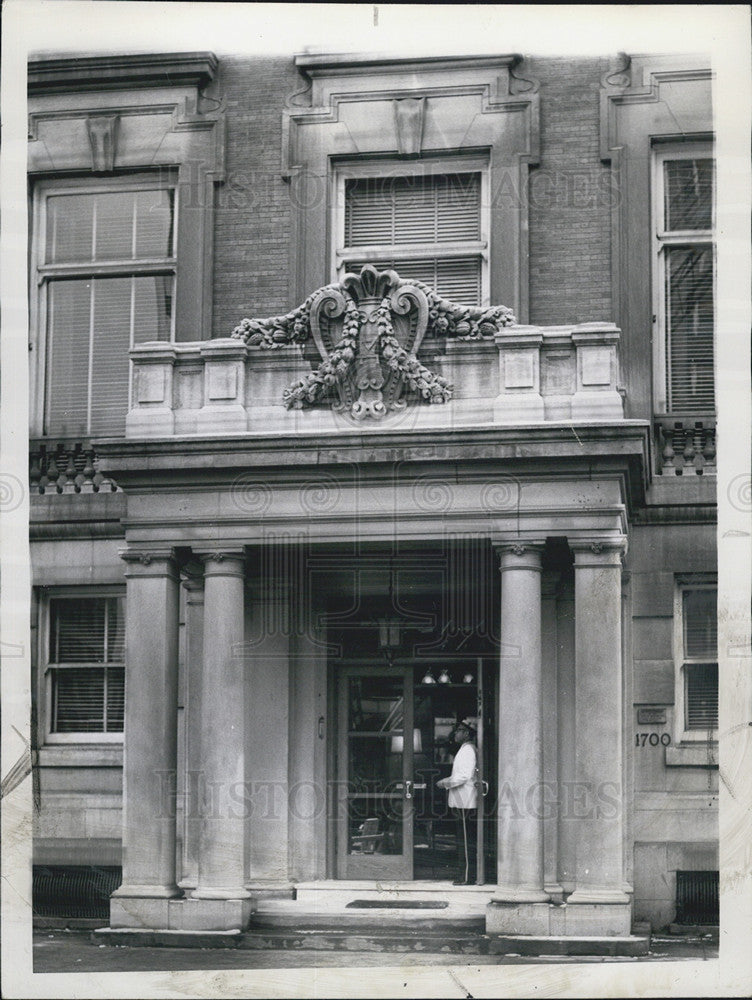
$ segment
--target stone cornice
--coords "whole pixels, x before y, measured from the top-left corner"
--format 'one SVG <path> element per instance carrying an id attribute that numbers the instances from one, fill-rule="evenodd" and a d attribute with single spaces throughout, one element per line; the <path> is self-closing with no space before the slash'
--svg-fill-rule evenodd
<path id="1" fill-rule="evenodd" d="M 318 75 L 334 75 L 339 73 L 366 70 L 377 70 L 387 71 L 393 67 L 462 69 L 467 66 L 474 68 L 483 67 L 515 66 L 522 60 L 522 56 L 518 54 L 443 56 L 402 56 L 396 57 L 387 53 L 305 53 L 295 56 L 295 64 L 297 68 L 311 76 Z"/>
<path id="2" fill-rule="evenodd" d="M 73 58 L 69 57 L 37 58 L 29 60 L 28 75 L 28 91 L 30 96 L 87 90 L 108 91 L 122 89 L 157 87 L 194 86 L 201 90 L 215 79 L 218 65 L 217 57 L 211 52 L 204 52 L 131 54 L 125 55 L 96 55 Z"/>

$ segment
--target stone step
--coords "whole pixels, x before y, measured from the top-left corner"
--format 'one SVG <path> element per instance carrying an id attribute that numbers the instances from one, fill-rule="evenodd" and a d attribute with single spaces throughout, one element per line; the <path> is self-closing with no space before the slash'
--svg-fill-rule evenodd
<path id="1" fill-rule="evenodd" d="M 259 928 L 253 927 L 244 933 L 238 945 L 239 949 L 256 950 L 297 950 L 402 953 L 413 952 L 455 954 L 488 954 L 489 940 L 483 933 L 445 929 L 411 928 L 363 928 L 357 930 L 353 927 L 337 928 Z"/>
<path id="2" fill-rule="evenodd" d="M 398 934 L 420 931 L 434 931 L 446 934 L 455 931 L 481 933 L 485 932 L 485 916 L 455 913 L 450 918 L 434 916 L 436 911 L 407 911 L 390 909 L 375 911 L 300 911 L 274 912 L 262 910 L 252 916 L 248 930 L 289 930 L 304 929 L 308 931 L 336 929 L 352 930 L 356 933 L 365 932 L 391 932 Z"/>

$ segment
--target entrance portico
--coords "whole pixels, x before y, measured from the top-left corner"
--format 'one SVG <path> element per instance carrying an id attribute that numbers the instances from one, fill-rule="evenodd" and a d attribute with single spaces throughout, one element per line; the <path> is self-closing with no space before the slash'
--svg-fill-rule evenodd
<path id="1" fill-rule="evenodd" d="M 398 554 L 406 561 L 400 588 L 420 591 L 432 557 L 446 560 L 447 615 L 455 615 L 468 557 L 448 553 L 481 544 L 489 556 L 481 575 L 496 604 L 484 661 L 494 681 L 487 735 L 497 772 L 485 803 L 496 825 L 496 867 L 485 872 L 488 932 L 498 934 L 630 934 L 630 911 L 622 859 L 620 576 L 626 537 L 624 478 L 614 468 L 586 481 L 573 468 L 566 479 L 530 466 L 513 478 L 487 461 L 447 465 L 357 466 L 319 468 L 303 482 L 276 468 L 257 471 L 263 499 L 257 510 L 239 509 L 236 469 L 211 470 L 212 482 L 185 493 L 173 482 L 167 454 L 163 481 L 156 490 L 153 464 L 147 483 L 135 469 L 130 487 L 127 538 L 129 633 L 144 652 L 145 668 L 137 675 L 141 698 L 127 701 L 125 815 L 143 817 L 124 828 L 124 884 L 112 900 L 111 927 L 226 930 L 244 928 L 259 897 L 337 876 L 337 827 L 331 812 L 332 781 L 337 778 L 338 722 L 327 610 L 336 594 L 342 602 L 342 576 L 360 580 L 366 563 L 373 568 L 372 594 L 388 595 L 388 568 Z M 544 728 L 544 677 L 552 669 L 560 687 L 571 674 L 577 678 L 569 720 L 562 696 L 556 729 Z M 542 579 L 559 579 L 546 621 L 561 633 L 544 648 L 558 650 L 554 666 L 544 660 Z M 176 718 L 178 675 L 186 728 L 180 763 L 163 720 Z M 574 781 L 559 761 L 561 732 L 587 733 L 576 741 Z M 164 808 L 174 784 L 184 790 L 178 810 L 148 826 L 145 813 Z M 440 509 L 419 508 L 429 486 L 445 485 Z M 562 907 L 549 900 L 550 872 L 570 891 Z M 187 600 L 183 626 L 174 608 L 182 569 Z M 578 845 L 573 879 L 561 867 L 567 843 Z M 552 846 L 544 827 L 554 812 L 561 833 Z M 345 599 L 367 605 L 362 586 L 355 581 Z M 386 662 L 378 649 L 368 652 L 376 675 Z M 193 774 L 169 780 L 170 764 Z M 434 666 L 449 652 L 439 646 L 432 655 Z M 566 609 L 574 601 L 575 617 L 568 627 Z M 343 541 L 342 525 L 358 525 Z M 166 651 L 155 670 L 154 650 Z M 144 850 L 147 837 L 156 837 L 154 849 Z"/>

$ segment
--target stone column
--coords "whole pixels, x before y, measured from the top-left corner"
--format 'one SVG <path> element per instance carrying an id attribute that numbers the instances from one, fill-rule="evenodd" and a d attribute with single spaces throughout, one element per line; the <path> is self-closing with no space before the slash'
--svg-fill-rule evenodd
<path id="1" fill-rule="evenodd" d="M 575 556 L 576 761 L 576 780 L 571 804 L 577 823 L 576 888 L 568 898 L 568 925 L 576 904 L 592 904 L 592 926 L 600 928 L 599 933 L 629 933 L 628 907 L 625 914 L 608 908 L 614 904 L 629 904 L 629 896 L 624 892 L 623 849 L 623 790 L 621 604 L 621 560 L 625 541 L 620 539 L 572 544 Z M 590 926 L 584 925 L 580 930 L 587 934 Z"/>
<path id="2" fill-rule="evenodd" d="M 543 802 L 541 604 L 541 563 L 542 545 L 525 542 L 498 546 L 501 572 L 501 648 L 499 694 L 498 885 L 489 910 L 487 929 L 515 933 L 537 933 L 541 931 L 540 917 L 533 906 L 520 905 L 504 908 L 504 904 L 546 904 L 550 896 L 544 891 L 543 846 Z"/>
<path id="3" fill-rule="evenodd" d="M 203 668 L 204 590 L 203 565 L 197 560 L 184 569 L 183 586 L 186 592 L 185 601 L 185 639 L 184 646 L 185 668 L 184 719 L 184 757 L 183 868 L 180 886 L 186 891 L 197 887 L 201 823 L 201 691 Z"/>
<path id="4" fill-rule="evenodd" d="M 126 562 L 126 681 L 123 783 L 123 883 L 111 899 L 111 927 L 168 928 L 168 900 L 181 895 L 176 883 L 175 785 L 177 761 L 177 681 L 179 576 L 173 549 L 137 552 L 129 549 L 120 554 Z"/>
<path id="5" fill-rule="evenodd" d="M 204 632 L 201 695 L 201 767 L 205 799 L 203 803 L 198 865 L 198 885 L 185 905 L 189 907 L 186 925 L 193 929 L 229 929 L 242 927 L 250 914 L 250 894 L 245 888 L 245 830 L 247 809 L 245 752 L 246 705 L 244 659 L 244 559 L 241 551 L 221 551 L 201 554 L 204 565 Z"/>

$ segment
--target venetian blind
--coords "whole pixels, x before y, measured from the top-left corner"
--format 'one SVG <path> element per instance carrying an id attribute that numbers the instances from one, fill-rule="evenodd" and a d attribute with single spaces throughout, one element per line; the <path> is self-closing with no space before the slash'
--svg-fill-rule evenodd
<path id="1" fill-rule="evenodd" d="M 664 161 L 664 229 L 667 235 L 687 233 L 687 243 L 665 245 L 665 270 L 667 393 L 669 409 L 674 412 L 705 413 L 714 411 L 714 256 L 712 243 L 708 240 L 712 230 L 713 186 L 713 161 L 708 158 Z M 695 238 L 701 234 L 706 238 L 701 242 Z"/>
<path id="2" fill-rule="evenodd" d="M 174 192 L 166 190 L 140 190 L 99 194 L 68 194 L 48 198 L 47 213 L 46 261 L 50 264 L 77 265 L 77 275 L 51 278 L 47 306 L 47 367 L 45 413 L 45 431 L 57 435 L 122 435 L 128 406 L 129 350 L 135 343 L 171 339 L 174 275 L 172 266 L 163 274 L 137 274 L 138 262 L 166 260 L 172 256 L 174 236 Z M 86 274 L 87 264 L 121 263 L 123 273 L 101 278 Z"/>
<path id="3" fill-rule="evenodd" d="M 351 180 L 346 182 L 345 243 L 347 248 L 369 247 L 368 257 L 353 253 L 345 263 L 347 270 L 358 272 L 365 262 L 392 268 L 403 278 L 422 281 L 443 296 L 462 304 L 478 305 L 481 295 L 481 260 L 477 252 L 462 253 L 462 244 L 480 241 L 481 173 L 424 176 L 374 177 Z M 419 259 L 405 257 L 400 254 L 400 248 L 415 245 L 432 245 L 436 251 Z"/>
<path id="4" fill-rule="evenodd" d="M 686 709 L 686 729 L 715 729 L 718 725 L 718 664 L 706 664 L 691 664 L 685 665 L 686 691 L 685 697 Z"/>
<path id="5" fill-rule="evenodd" d="M 124 602 L 122 598 L 69 598 L 53 599 L 50 604 L 49 662 L 52 669 L 52 731 L 61 733 L 78 732 L 119 732 L 123 730 L 124 710 Z"/>

